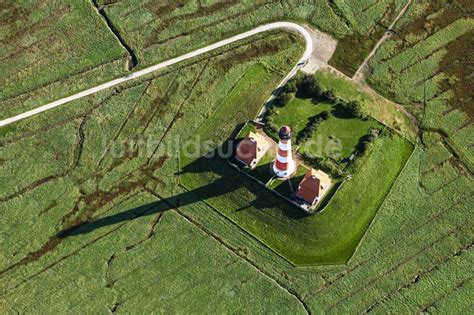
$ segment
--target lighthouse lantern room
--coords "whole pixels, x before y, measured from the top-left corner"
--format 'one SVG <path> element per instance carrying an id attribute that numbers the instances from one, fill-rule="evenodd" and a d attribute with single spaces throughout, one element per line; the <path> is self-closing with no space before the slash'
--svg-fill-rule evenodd
<path id="1" fill-rule="evenodd" d="M 296 169 L 295 165 L 295 161 L 293 159 L 291 144 L 291 128 L 286 125 L 280 128 L 279 135 L 279 139 L 278 148 L 277 152 L 276 157 L 272 165 L 272 170 L 276 176 L 283 179 L 288 178 L 294 175 Z"/>

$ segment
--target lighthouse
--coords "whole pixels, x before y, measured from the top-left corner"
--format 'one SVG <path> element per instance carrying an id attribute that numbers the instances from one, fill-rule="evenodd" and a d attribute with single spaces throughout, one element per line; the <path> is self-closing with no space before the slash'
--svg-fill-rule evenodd
<path id="1" fill-rule="evenodd" d="M 279 135 L 279 140 L 277 153 L 276 158 L 273 163 L 272 168 L 275 175 L 280 178 L 289 178 L 294 174 L 295 170 L 295 163 L 293 159 L 291 145 L 291 131 L 290 127 L 286 125 L 280 128 Z"/>

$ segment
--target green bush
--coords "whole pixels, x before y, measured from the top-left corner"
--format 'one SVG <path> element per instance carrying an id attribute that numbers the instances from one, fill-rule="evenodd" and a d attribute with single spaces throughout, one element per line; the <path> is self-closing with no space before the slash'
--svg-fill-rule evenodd
<path id="1" fill-rule="evenodd" d="M 313 116 L 308 119 L 308 123 L 298 134 L 296 140 L 296 144 L 300 144 L 305 141 L 310 137 L 311 137 L 318 124 L 319 124 L 323 121 L 328 119 L 329 117 L 329 113 L 328 111 L 324 111 L 317 115 Z"/>
<path id="2" fill-rule="evenodd" d="M 320 169 L 327 173 L 334 178 L 342 178 L 345 174 L 342 166 L 338 162 L 331 158 L 324 158 L 316 156 L 313 156 L 307 153 L 302 153 L 301 156 L 305 163 L 312 167 L 316 169 Z"/>
<path id="3" fill-rule="evenodd" d="M 340 99 L 337 100 L 338 103 L 343 109 L 346 113 L 354 117 L 365 119 L 367 116 L 360 103 L 360 102 L 354 100 L 347 102 L 344 101 Z"/>
<path id="4" fill-rule="evenodd" d="M 362 156 L 372 148 L 374 144 L 373 144 L 376 139 L 378 136 L 378 130 L 373 129 L 369 134 L 368 134 L 360 138 L 359 143 L 357 146 L 356 151 L 356 155 L 361 156 Z"/>
<path id="5" fill-rule="evenodd" d="M 321 95 L 324 98 L 331 102 L 336 102 L 334 101 L 339 100 L 336 95 L 333 89 L 329 89 L 327 90 L 322 92 Z"/>
<path id="6" fill-rule="evenodd" d="M 388 128 L 383 128 L 380 132 L 380 136 L 382 137 L 391 138 L 393 137 L 392 129 Z"/>
<path id="7" fill-rule="evenodd" d="M 320 95 L 321 91 L 321 87 L 319 83 L 316 79 L 314 75 L 307 74 L 303 74 L 299 73 L 295 78 L 297 90 L 297 93 L 299 93 L 307 97 L 316 97 Z"/>

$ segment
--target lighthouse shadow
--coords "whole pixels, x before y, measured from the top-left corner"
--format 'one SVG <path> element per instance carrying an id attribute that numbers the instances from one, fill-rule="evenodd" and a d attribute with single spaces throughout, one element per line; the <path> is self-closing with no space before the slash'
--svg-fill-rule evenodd
<path id="1" fill-rule="evenodd" d="M 235 168 L 228 163 L 229 158 L 231 161 L 237 144 L 226 141 L 220 147 L 184 166 L 179 173 L 183 183 L 190 182 L 208 183 L 190 190 L 189 192 L 198 196 L 201 200 L 208 201 L 212 201 L 214 197 L 226 198 L 225 207 L 225 211 L 238 212 L 247 212 L 251 215 L 261 216 L 263 213 L 275 218 L 282 216 L 294 219 L 299 219 L 307 217 L 307 214 L 297 207 L 268 189 L 263 185 Z M 226 152 L 225 157 L 219 156 L 221 152 Z M 267 172 L 271 172 L 270 167 Z"/>
<path id="2" fill-rule="evenodd" d="M 287 201 L 273 193 L 257 182 L 230 166 L 225 157 L 220 156 L 223 151 L 232 150 L 228 155 L 233 154 L 235 147 L 233 143 L 227 141 L 218 148 L 194 160 L 180 169 L 176 174 L 181 180 L 186 191 L 169 197 L 161 196 L 160 200 L 118 213 L 79 223 L 63 230 L 55 235 L 59 238 L 63 238 L 92 232 L 96 230 L 110 226 L 118 226 L 122 223 L 174 209 L 178 209 L 192 204 L 204 201 L 212 207 L 217 208 L 212 201 L 218 198 L 226 198 L 225 203 L 220 200 L 218 204 L 225 204 L 224 212 L 247 212 L 249 216 L 261 217 L 263 214 L 275 219 L 281 216 L 297 219 L 305 218 L 307 215 Z"/>

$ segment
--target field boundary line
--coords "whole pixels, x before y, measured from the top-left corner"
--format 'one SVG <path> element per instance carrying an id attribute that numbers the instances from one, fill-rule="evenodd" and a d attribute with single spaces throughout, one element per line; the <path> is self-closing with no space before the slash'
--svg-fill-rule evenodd
<path id="1" fill-rule="evenodd" d="M 472 241 L 471 244 L 462 247 L 457 251 L 451 255 L 437 263 L 432 264 L 429 268 L 420 272 L 415 274 L 415 278 L 417 281 L 422 278 L 425 278 L 425 276 L 430 274 L 442 266 L 451 262 L 456 257 L 461 256 L 473 246 Z M 386 295 L 385 295 L 372 304 L 362 313 L 367 314 L 385 303 L 389 301 L 398 294 L 403 291 L 408 289 L 416 284 L 415 280 L 410 280 L 397 288 L 398 289 L 393 290 Z M 433 303 L 435 303 L 439 300 L 437 297 Z M 446 294 L 450 294 L 447 290 Z"/>
<path id="2" fill-rule="evenodd" d="M 293 297 L 300 305 L 305 310 L 306 314 L 312 314 L 310 308 L 306 303 L 299 295 L 296 291 L 283 285 L 280 281 L 272 277 L 268 274 L 259 266 L 244 255 L 237 252 L 232 246 L 228 244 L 223 240 L 212 232 L 197 222 L 192 218 L 189 215 L 185 214 L 177 208 L 175 208 L 175 212 L 181 217 L 194 226 L 200 229 L 204 233 L 212 238 L 219 243 L 225 248 L 230 251 L 238 257 L 242 259 L 255 269 L 259 273 L 261 274 L 275 284 L 282 290 L 287 292 L 288 295 Z"/>
<path id="3" fill-rule="evenodd" d="M 419 255 L 430 250 L 437 244 L 456 233 L 460 227 L 464 226 L 463 224 L 459 224 L 454 226 L 445 233 L 431 242 L 428 243 L 427 246 L 417 251 L 413 255 L 406 257 L 399 262 L 395 265 L 390 267 L 387 271 L 380 275 L 376 275 L 375 277 L 369 278 L 369 281 L 365 283 L 361 286 L 355 288 L 342 298 L 330 304 L 327 310 L 331 311 L 345 301 L 354 296 L 360 292 L 367 289 L 368 287 L 374 285 L 378 281 L 383 280 L 386 276 L 391 275 L 400 270 L 400 268 L 408 263 L 413 261 Z"/>
<path id="4" fill-rule="evenodd" d="M 20 98 L 25 97 L 32 93 L 38 92 L 38 90 L 41 95 L 41 89 L 43 89 L 50 86 L 50 85 L 59 84 L 61 81 L 71 79 L 88 73 L 106 66 L 111 65 L 115 63 L 123 62 L 125 63 L 127 59 L 125 55 L 115 59 L 94 65 L 89 66 L 72 73 L 70 73 L 68 77 L 62 77 L 35 87 L 30 90 L 16 94 L 6 98 L 0 100 L 0 103 L 8 102 L 13 101 Z"/>
<path id="5" fill-rule="evenodd" d="M 407 2 L 392 22 L 379 40 L 369 54 L 362 63 L 352 77 L 353 80 L 360 81 L 363 79 L 363 74 L 364 70 L 368 64 L 369 60 L 373 57 L 379 48 L 391 35 L 392 29 L 397 23 L 405 14 L 412 2 L 412 0 L 408 0 Z"/>
<path id="6" fill-rule="evenodd" d="M 374 225 L 376 221 L 379 216 L 379 211 L 386 203 L 386 201 L 390 194 L 392 193 L 393 189 L 398 182 L 400 177 L 408 166 L 412 159 L 414 159 L 415 153 L 417 148 L 414 144 L 413 147 L 409 157 L 408 157 L 403 166 L 398 173 L 395 179 L 394 179 L 390 188 L 384 197 L 377 209 L 377 211 L 372 219 L 363 235 L 350 258 L 345 264 L 349 264 L 354 257 L 356 257 L 357 252 L 364 242 L 365 238 L 366 238 L 370 228 Z M 404 140 L 409 141 L 407 140 L 403 138 Z"/>
<path id="7" fill-rule="evenodd" d="M 247 263 L 252 266 L 255 270 L 274 283 L 281 289 L 287 292 L 291 296 L 295 298 L 297 302 L 301 305 L 307 314 L 312 314 L 311 309 L 299 294 L 294 289 L 286 287 L 281 281 L 271 276 L 261 267 L 258 264 L 239 252 L 230 244 L 223 239 L 218 235 L 188 214 L 181 210 L 179 204 L 175 205 L 167 201 L 163 196 L 152 190 L 144 188 L 144 191 L 157 198 L 159 202 L 163 202 L 169 206 L 168 212 L 173 210 L 178 215 L 186 221 L 197 228 L 216 241 L 227 250 L 228 250 L 238 257 L 242 259 Z M 245 233 L 254 238 L 251 234 L 244 230 L 234 222 L 218 211 L 211 205 L 199 198 L 199 196 L 180 184 L 180 185 L 184 190 L 192 193 L 201 201 L 233 224 L 234 224 Z M 256 241 L 260 242 L 262 241 L 258 240 Z"/>
<path id="8" fill-rule="evenodd" d="M 204 233 L 209 236 L 238 257 L 242 259 L 254 268 L 257 272 L 261 274 L 275 284 L 280 288 L 285 291 L 291 296 L 295 298 L 303 308 L 307 314 L 312 314 L 310 309 L 302 297 L 300 297 L 296 291 L 292 289 L 285 286 L 285 285 L 275 278 L 274 278 L 264 271 L 258 264 L 254 262 L 244 255 L 239 253 L 233 246 L 229 244 L 220 237 L 210 230 L 201 224 L 189 215 L 180 210 L 179 205 L 169 210 L 174 210 L 177 214 L 192 225 L 199 229 Z M 159 200 L 163 200 L 157 195 L 153 192 L 149 192 L 155 195 Z M 203 202 L 215 210 L 216 209 L 204 201 Z M 190 191 L 186 187 L 182 186 L 186 191 Z M 223 214 L 216 211 L 221 215 Z M 227 219 L 229 218 L 223 216 Z M 244 232 L 248 234 L 245 230 Z"/>
<path id="9" fill-rule="evenodd" d="M 185 190 L 188 192 L 193 193 L 196 197 L 213 210 L 219 215 L 221 216 L 230 223 L 235 226 L 242 232 L 246 234 L 256 241 L 258 243 L 269 250 L 280 258 L 282 259 L 291 266 L 294 267 L 298 267 L 298 266 L 294 264 L 281 254 L 276 251 L 267 244 L 262 240 L 257 237 L 250 232 L 241 227 L 240 225 L 226 215 L 222 213 L 216 208 L 208 202 L 206 200 L 202 200 L 199 195 L 198 195 L 188 188 L 183 184 L 180 181 L 179 185 Z"/>
<path id="10" fill-rule="evenodd" d="M 139 65 L 139 60 L 134 50 L 127 42 L 123 37 L 120 32 L 109 17 L 104 9 L 104 5 L 99 4 L 97 0 L 92 0 L 91 3 L 97 13 L 103 20 L 109 30 L 120 44 L 126 51 L 128 55 L 128 71 L 135 67 Z"/>
<path id="11" fill-rule="evenodd" d="M 99 160 L 96 165 L 96 168 L 100 166 L 102 163 L 106 155 L 110 150 L 110 149 L 113 144 L 118 138 L 128 122 L 134 113 L 136 109 L 140 103 L 143 97 L 152 83 L 150 82 L 145 82 L 146 85 L 143 90 L 140 94 L 138 98 L 134 103 L 129 111 L 127 115 L 120 125 L 120 126 L 109 143 L 108 143 Z"/>
<path id="12" fill-rule="evenodd" d="M 313 50 L 313 41 L 309 32 L 301 25 L 291 22 L 273 22 L 275 23 L 264 24 L 253 29 L 217 42 L 177 57 L 170 59 L 110 81 L 85 90 L 75 94 L 60 99 L 14 116 L 0 121 L 0 127 L 5 126 L 17 121 L 30 117 L 59 106 L 95 93 L 134 79 L 138 78 L 167 67 L 178 63 L 198 56 L 230 44 L 247 38 L 260 33 L 278 29 L 283 29 L 297 32 L 304 38 L 306 46 L 303 54 L 291 71 L 288 76 L 295 73 L 297 69 L 305 65 Z"/>

